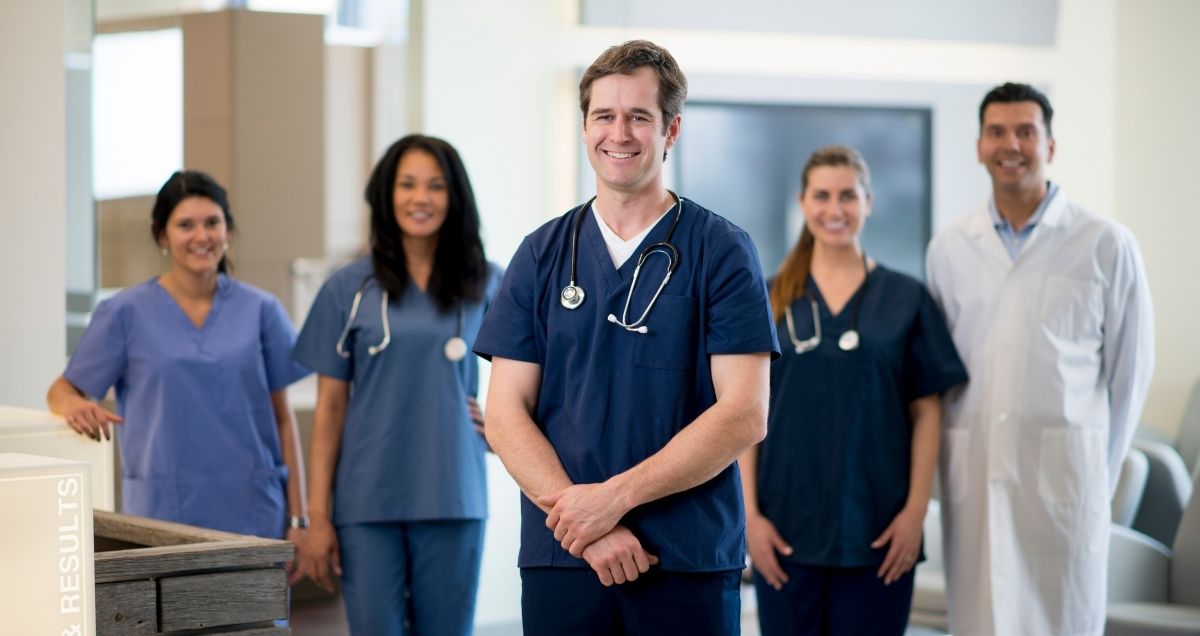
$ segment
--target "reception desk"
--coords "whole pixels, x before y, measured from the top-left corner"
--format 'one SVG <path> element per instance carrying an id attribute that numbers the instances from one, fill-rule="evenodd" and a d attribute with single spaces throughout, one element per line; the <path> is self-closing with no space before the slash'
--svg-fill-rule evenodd
<path id="1" fill-rule="evenodd" d="M 46 411 L 15 407 L 0 406 L 0 452 L 23 453 L 86 462 L 90 467 L 91 501 L 95 510 L 114 511 L 114 443 L 110 441 L 97 442 L 76 433 L 66 425 L 62 419 Z"/>

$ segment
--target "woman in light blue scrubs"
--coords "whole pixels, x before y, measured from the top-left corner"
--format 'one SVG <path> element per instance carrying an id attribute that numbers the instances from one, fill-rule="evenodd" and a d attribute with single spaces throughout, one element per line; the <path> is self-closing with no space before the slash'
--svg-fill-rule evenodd
<path id="1" fill-rule="evenodd" d="M 52 385 L 46 399 L 51 410 L 64 416 L 71 428 L 94 439 L 110 437 L 110 423 L 116 423 L 122 463 L 122 511 L 129 513 L 226 531 L 301 542 L 304 514 L 303 467 L 295 421 L 287 402 L 285 387 L 309 373 L 290 358 L 296 334 L 281 303 L 271 295 L 227 275 L 227 240 L 234 227 L 225 190 L 207 174 L 191 171 L 174 173 L 159 191 L 152 213 L 152 234 L 171 264 L 168 271 L 100 303 L 64 373 Z M 115 385 L 117 412 L 113 414 L 88 398 L 102 398 Z"/>
<path id="2" fill-rule="evenodd" d="M 870 178 L 865 160 L 852 148 L 833 146 L 816 150 L 803 170 L 800 201 L 805 217 L 804 232 L 771 285 L 770 296 L 784 355 L 773 363 L 767 438 L 740 459 L 747 513 L 747 543 L 754 569 L 761 630 L 764 635 L 829 634 L 904 634 L 914 585 L 912 569 L 920 558 L 923 525 L 938 449 L 940 394 L 968 379 L 940 312 L 921 282 L 875 263 L 863 251 L 858 237 L 871 210 Z"/>
<path id="3" fill-rule="evenodd" d="M 310 527 L 305 553 L 307 571 L 324 587 L 332 588 L 332 575 L 339 575 L 352 633 L 382 635 L 396 634 L 451 635 L 471 633 L 487 509 L 482 418 L 474 399 L 478 389 L 478 365 L 469 351 L 501 274 L 485 260 L 473 191 L 458 153 L 444 140 L 414 134 L 395 142 L 375 167 L 365 193 L 371 209 L 371 255 L 334 273 L 320 290 L 296 344 L 294 358 L 320 374 L 311 454 Z"/>

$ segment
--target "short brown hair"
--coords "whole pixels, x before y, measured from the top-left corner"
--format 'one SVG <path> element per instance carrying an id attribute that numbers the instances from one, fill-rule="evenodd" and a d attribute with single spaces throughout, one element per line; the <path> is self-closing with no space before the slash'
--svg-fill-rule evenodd
<path id="1" fill-rule="evenodd" d="M 605 50 L 588 68 L 583 75 L 579 87 L 580 107 L 585 120 L 589 109 L 592 85 L 597 79 L 618 73 L 628 75 L 643 67 L 653 67 L 659 81 L 658 104 L 663 114 L 663 128 L 664 132 L 677 115 L 681 113 L 687 92 L 687 80 L 675 60 L 666 49 L 646 40 L 632 40 Z"/>

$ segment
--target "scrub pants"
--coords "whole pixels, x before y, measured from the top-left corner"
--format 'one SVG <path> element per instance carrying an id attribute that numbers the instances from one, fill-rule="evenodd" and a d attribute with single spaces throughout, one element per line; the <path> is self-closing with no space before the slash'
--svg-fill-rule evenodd
<path id="1" fill-rule="evenodd" d="M 605 636 L 628 635 L 727 636 L 740 634 L 740 571 L 728 571 L 696 573 L 667 572 L 653 566 L 635 581 L 604 587 L 591 569 L 542 567 L 521 569 L 523 628 L 524 636 Z"/>
<path id="2" fill-rule="evenodd" d="M 913 591 L 914 569 L 886 587 L 876 575 L 879 567 L 849 568 L 802 565 L 780 561 L 790 580 L 778 591 L 771 587 L 755 569 L 754 576 L 761 632 L 762 636 L 797 635 L 859 635 L 902 636 L 907 626 Z"/>
<path id="3" fill-rule="evenodd" d="M 468 635 L 472 633 L 484 533 L 484 520 L 440 520 L 435 521 L 352 524 L 337 527 L 343 572 L 341 582 L 351 634 L 369 636 L 443 636 Z"/>

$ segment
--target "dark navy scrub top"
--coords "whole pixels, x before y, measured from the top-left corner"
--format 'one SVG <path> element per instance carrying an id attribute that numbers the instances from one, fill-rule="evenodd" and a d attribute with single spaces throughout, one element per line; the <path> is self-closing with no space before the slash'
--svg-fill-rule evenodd
<path id="1" fill-rule="evenodd" d="M 580 227 L 576 283 L 587 293 L 584 303 L 573 311 L 560 305 L 560 292 L 569 280 L 572 226 L 580 207 L 544 225 L 526 238 L 515 254 L 477 338 L 474 351 L 486 358 L 494 356 L 539 364 L 543 373 L 534 419 L 556 450 L 566 472 L 574 483 L 598 483 L 627 470 L 663 448 L 675 434 L 715 403 L 710 355 L 779 352 L 756 250 L 745 232 L 693 202 L 683 198 L 681 218 L 672 239 L 682 261 L 647 317 L 648 334 L 632 333 L 606 320 L 610 312 L 620 318 L 641 247 L 619 270 L 615 268 L 596 223 L 587 218 Z M 744 564 L 744 514 L 737 466 L 732 464 L 711 480 L 692 489 L 640 506 L 622 520 L 650 553 L 658 555 L 665 570 L 696 572 L 741 569 Z M 587 567 L 586 563 L 564 551 L 545 525 L 546 515 L 522 495 L 522 537 L 519 566 Z M 629 313 L 629 321 L 637 320 L 663 278 L 668 259 L 656 253 L 643 265 Z M 655 225 L 641 246 L 663 240 L 675 216 L 674 210 Z"/>
<path id="2" fill-rule="evenodd" d="M 795 551 L 784 560 L 802 564 L 847 567 L 878 566 L 887 552 L 869 547 L 905 505 L 909 489 L 913 425 L 909 411 L 910 402 L 927 395 L 938 394 L 967 380 L 967 373 L 955 349 L 942 314 L 921 282 L 877 265 L 868 278 L 837 316 L 833 316 L 811 277 L 806 285 L 818 305 L 823 340 L 815 350 L 798 355 L 791 343 L 784 318 L 777 325 L 784 354 L 772 364 L 771 405 L 767 437 L 761 446 L 757 473 L 759 508 Z M 803 340 L 814 335 L 811 305 L 803 296 L 791 304 L 797 340 Z M 862 303 L 858 318 L 859 349 L 847 352 L 838 348 L 838 338 L 851 327 L 859 298 Z"/>

